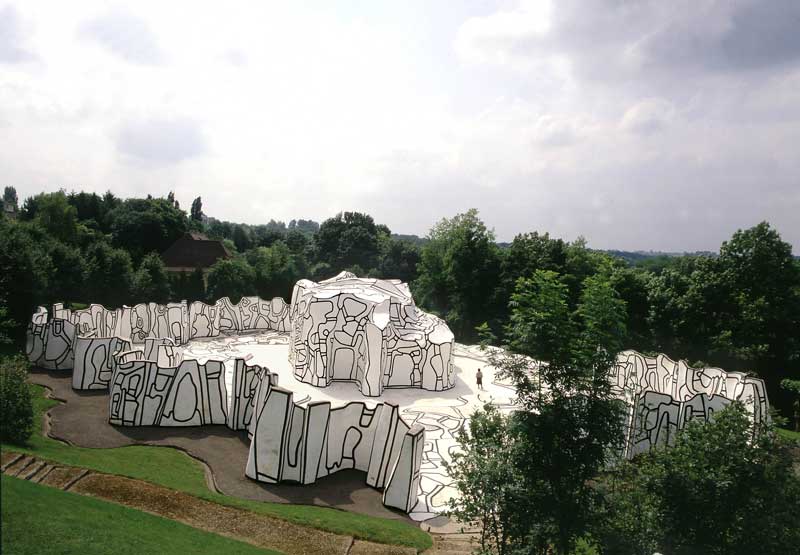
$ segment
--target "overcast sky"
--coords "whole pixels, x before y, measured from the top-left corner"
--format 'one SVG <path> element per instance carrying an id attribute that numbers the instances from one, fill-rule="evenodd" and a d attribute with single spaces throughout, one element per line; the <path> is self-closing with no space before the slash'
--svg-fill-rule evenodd
<path id="1" fill-rule="evenodd" d="M 425 234 L 435 221 L 475 206 L 501 241 L 518 233 L 537 229 L 570 240 L 582 234 L 597 249 L 714 250 L 736 230 L 768 219 L 800 252 L 800 2 L 796 0 L 742 1 L 628 1 L 440 2 L 429 1 L 299 2 L 142 2 L 112 6 L 102 2 L 0 2 L 0 174 L 4 185 L 15 185 L 21 197 L 58 188 L 111 191 L 120 196 L 164 195 L 172 189 L 185 208 L 200 194 L 207 214 L 223 219 L 252 223 L 299 218 L 322 220 L 342 210 L 366 211 L 397 233 Z"/>

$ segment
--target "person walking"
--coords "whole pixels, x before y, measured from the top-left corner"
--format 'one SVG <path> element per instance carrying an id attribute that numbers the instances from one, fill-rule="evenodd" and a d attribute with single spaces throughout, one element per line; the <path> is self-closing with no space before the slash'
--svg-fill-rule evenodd
<path id="1" fill-rule="evenodd" d="M 479 367 L 476 373 L 476 381 L 478 389 L 483 391 L 484 390 L 482 381 L 483 377 L 483 375 L 481 369 Z"/>

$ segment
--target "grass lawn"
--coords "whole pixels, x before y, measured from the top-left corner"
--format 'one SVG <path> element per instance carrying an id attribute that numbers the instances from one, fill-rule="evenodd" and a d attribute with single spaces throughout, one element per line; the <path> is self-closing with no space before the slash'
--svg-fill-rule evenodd
<path id="1" fill-rule="evenodd" d="M 114 553 L 120 555 L 138 555 L 143 553 L 208 554 L 231 553 L 251 555 L 278 553 L 204 531 L 173 521 L 105 501 L 71 493 L 2 475 L 2 553 L 27 554 L 77 554 L 86 555 Z"/>
<path id="2" fill-rule="evenodd" d="M 93 449 L 70 446 L 46 437 L 41 430 L 42 415 L 59 402 L 44 397 L 45 390 L 42 386 L 30 384 L 34 406 L 35 430 L 26 447 L 1 446 L 65 464 L 93 469 L 102 472 L 132 477 L 186 492 L 211 501 L 242 508 L 307 526 L 374 542 L 410 546 L 422 551 L 433 545 L 430 536 L 415 526 L 402 522 L 322 507 L 251 501 L 215 493 L 208 489 L 202 466 L 182 451 L 166 447 L 136 446 L 105 449 Z"/>
<path id="3" fill-rule="evenodd" d="M 800 432 L 797 432 L 790 430 L 782 428 L 776 428 L 778 435 L 786 439 L 795 441 L 796 442 L 800 442 Z"/>

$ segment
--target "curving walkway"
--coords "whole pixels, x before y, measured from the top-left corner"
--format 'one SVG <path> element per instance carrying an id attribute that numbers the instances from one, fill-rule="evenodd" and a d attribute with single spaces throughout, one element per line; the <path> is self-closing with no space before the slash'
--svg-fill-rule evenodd
<path id="1" fill-rule="evenodd" d="M 49 436 L 80 447 L 107 448 L 135 445 L 154 445 L 178 448 L 206 464 L 210 471 L 213 488 L 224 494 L 257 501 L 314 505 L 332 507 L 377 517 L 413 522 L 404 514 L 393 511 L 382 505 L 380 492 L 366 485 L 364 473 L 352 470 L 340 471 L 316 482 L 315 487 L 281 484 L 267 484 L 247 479 L 244 474 L 249 448 L 246 432 L 235 432 L 224 426 L 211 426 L 184 428 L 135 427 L 115 427 L 108 424 L 108 394 L 104 391 L 73 391 L 69 372 L 35 369 L 30 374 L 29 381 L 50 388 L 53 397 L 64 402 L 50 409 L 50 423 Z"/>

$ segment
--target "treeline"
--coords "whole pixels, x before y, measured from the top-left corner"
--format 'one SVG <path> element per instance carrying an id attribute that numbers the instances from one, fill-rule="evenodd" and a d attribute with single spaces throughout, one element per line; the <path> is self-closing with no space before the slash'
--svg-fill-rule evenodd
<path id="1" fill-rule="evenodd" d="M 500 343 L 506 342 L 514 292 L 521 279 L 529 279 L 539 270 L 554 272 L 566 289 L 569 309 L 577 310 L 584 281 L 592 275 L 607 281 L 614 296 L 625 305 L 625 347 L 735 370 L 753 371 L 767 380 L 771 401 L 791 417 L 791 395 L 778 387 L 783 378 L 800 377 L 800 263 L 792 255 L 792 249 L 767 222 L 738 232 L 720 246 L 719 254 L 651 257 L 632 261 L 588 248 L 585 240 L 567 241 L 534 231 L 518 235 L 510 244 L 501 248 L 475 209 L 434 224 L 424 241 L 412 236 L 396 236 L 366 213 L 345 212 L 320 223 L 302 219 L 251 226 L 221 221 L 204 215 L 201 198 L 195 199 L 188 215 L 172 197 L 120 199 L 111 193 L 60 192 L 35 195 L 17 207 L 16 193 L 7 189 L 4 204 L 14 204 L 0 223 L 0 309 L 7 314 L 4 333 L 20 341 L 33 307 L 63 301 L 74 304 L 98 302 L 110 307 L 151 300 L 202 300 L 249 295 L 290 297 L 292 284 L 300 278 L 324 279 L 346 269 L 362 276 L 397 278 L 410 283 L 418 305 L 445 318 L 460 342 L 476 341 L 476 328 L 485 322 Z M 214 265 L 204 281 L 201 273 L 168 275 L 158 255 L 189 230 L 222 240 L 233 256 Z"/>

